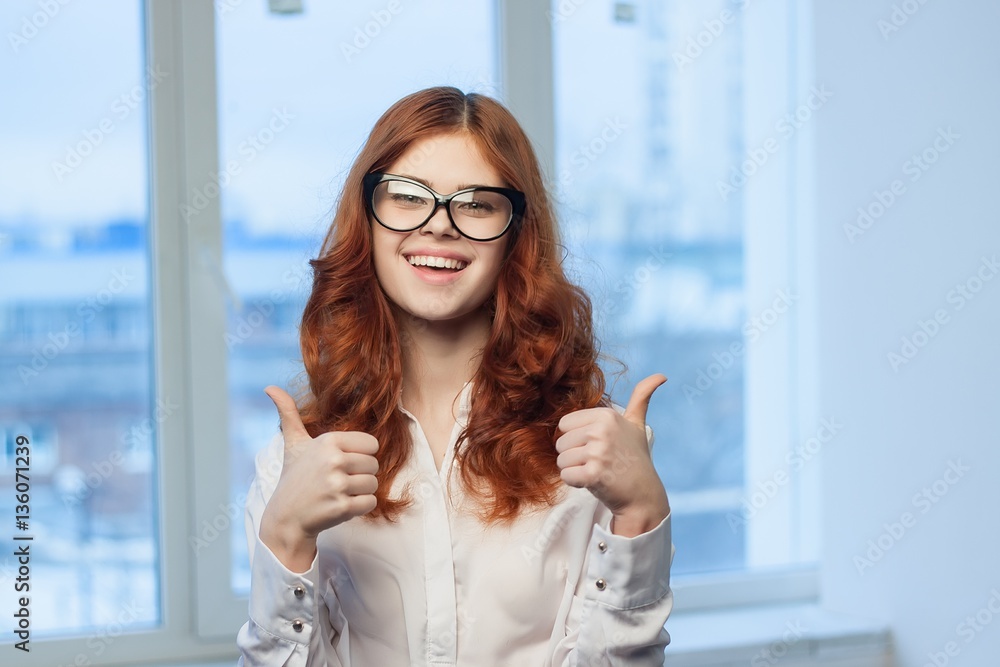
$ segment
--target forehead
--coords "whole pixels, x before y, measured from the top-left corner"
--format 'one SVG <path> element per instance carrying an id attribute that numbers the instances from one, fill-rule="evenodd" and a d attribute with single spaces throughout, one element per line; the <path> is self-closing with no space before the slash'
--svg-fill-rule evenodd
<path id="1" fill-rule="evenodd" d="M 486 161 L 472 137 L 464 132 L 454 134 L 437 135 L 419 140 L 410 145 L 406 152 L 385 170 L 390 173 L 418 178 L 429 183 L 431 187 L 441 192 L 453 191 L 470 184 L 500 186 L 505 185 L 498 172 Z"/>

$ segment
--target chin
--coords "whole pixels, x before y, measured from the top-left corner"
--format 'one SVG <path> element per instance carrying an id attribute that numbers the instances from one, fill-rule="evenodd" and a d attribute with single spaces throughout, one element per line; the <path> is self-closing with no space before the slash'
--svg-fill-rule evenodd
<path id="1" fill-rule="evenodd" d="M 486 311 L 481 305 L 473 308 L 449 310 L 430 310 L 422 308 L 414 308 L 404 307 L 400 309 L 410 318 L 430 324 L 443 324 L 450 323 L 456 325 L 476 321 L 481 318 L 488 318 Z"/>

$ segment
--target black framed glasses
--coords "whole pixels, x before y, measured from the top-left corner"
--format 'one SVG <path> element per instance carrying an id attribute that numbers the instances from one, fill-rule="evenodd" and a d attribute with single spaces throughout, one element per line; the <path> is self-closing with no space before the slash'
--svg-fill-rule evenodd
<path id="1" fill-rule="evenodd" d="M 364 196 L 366 204 L 378 223 L 390 230 L 400 232 L 414 231 L 427 223 L 441 206 L 445 208 L 452 226 L 463 236 L 475 241 L 490 241 L 500 238 L 512 227 L 518 226 L 526 208 L 525 195 L 519 191 L 507 188 L 483 186 L 461 190 L 446 196 L 437 193 L 422 183 L 406 177 L 374 171 L 364 177 Z"/>

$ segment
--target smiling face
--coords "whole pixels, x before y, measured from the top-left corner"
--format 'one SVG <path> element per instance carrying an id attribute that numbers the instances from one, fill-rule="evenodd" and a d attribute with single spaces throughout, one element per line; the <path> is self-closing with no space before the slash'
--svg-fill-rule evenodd
<path id="1" fill-rule="evenodd" d="M 507 243 L 507 236 L 489 242 L 477 242 L 462 236 L 452 225 L 444 207 L 440 207 L 425 226 L 410 232 L 394 232 L 371 220 L 375 273 L 385 293 L 402 311 L 429 323 L 448 322 L 456 324 L 483 316 L 482 305 L 494 294 Z M 435 136 L 416 142 L 395 162 L 385 172 L 426 183 L 433 190 L 443 195 L 474 186 L 502 187 L 506 185 L 494 168 L 484 161 L 469 135 L 459 133 Z"/>

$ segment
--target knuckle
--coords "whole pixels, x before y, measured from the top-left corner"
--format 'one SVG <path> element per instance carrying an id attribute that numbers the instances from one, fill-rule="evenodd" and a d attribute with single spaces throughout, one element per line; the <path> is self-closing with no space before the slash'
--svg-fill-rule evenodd
<path id="1" fill-rule="evenodd" d="M 337 447 L 340 433 L 331 431 L 329 432 L 325 432 L 319 435 L 314 439 L 316 444 L 328 447 L 332 445 Z"/>
<path id="2" fill-rule="evenodd" d="M 329 475 L 327 481 L 327 491 L 332 497 L 337 498 L 346 494 L 348 480 L 346 475 L 338 470 Z"/>
<path id="3" fill-rule="evenodd" d="M 326 455 L 327 462 L 330 468 L 338 471 L 343 468 L 346 462 L 346 458 L 343 452 L 338 447 L 337 449 L 329 449 Z"/>

